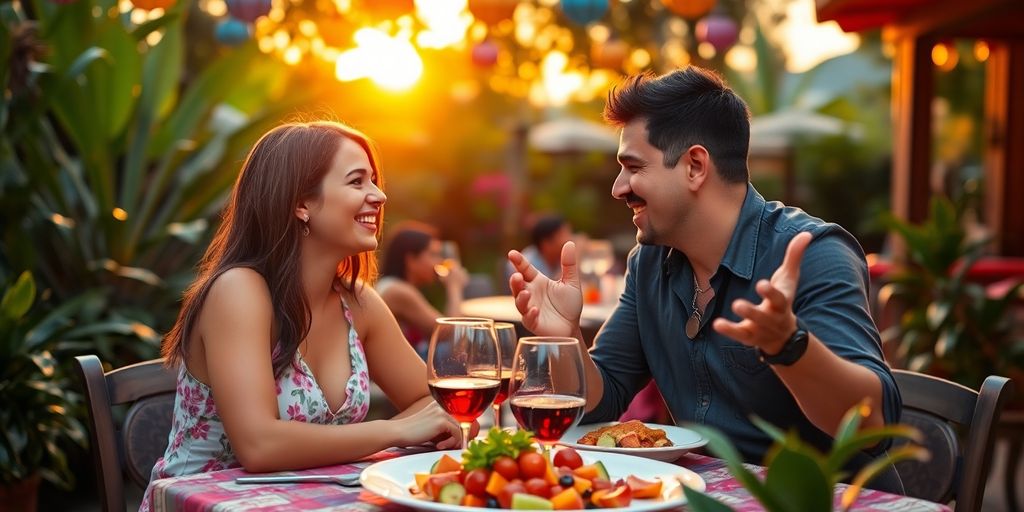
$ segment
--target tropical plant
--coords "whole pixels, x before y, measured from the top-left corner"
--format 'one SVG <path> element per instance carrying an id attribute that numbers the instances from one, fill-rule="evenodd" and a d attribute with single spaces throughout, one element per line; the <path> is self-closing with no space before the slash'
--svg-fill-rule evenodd
<path id="1" fill-rule="evenodd" d="M 7 283 L 0 306 L 0 485 L 9 485 L 31 478 L 36 474 L 62 488 L 73 487 L 74 477 L 67 464 L 65 449 L 75 445 L 85 446 L 85 429 L 69 411 L 80 402 L 67 373 L 56 363 L 61 354 L 99 334 L 130 335 L 137 326 L 125 322 L 83 321 L 103 309 L 105 300 L 99 293 L 91 293 L 68 300 L 58 308 L 48 311 L 33 306 L 36 299 L 35 282 L 30 272 L 24 271 L 14 283 Z"/>
<path id="2" fill-rule="evenodd" d="M 920 442 L 921 434 L 914 428 L 903 425 L 888 425 L 883 427 L 860 429 L 860 422 L 871 413 L 866 400 L 849 410 L 841 421 L 830 452 L 825 454 L 800 440 L 795 431 L 786 433 L 762 419 L 753 417 L 755 424 L 775 441 L 765 460 L 767 471 L 763 480 L 744 465 L 742 457 L 729 440 L 716 429 L 704 426 L 690 426 L 709 440 L 708 447 L 717 456 L 725 460 L 729 471 L 769 512 L 828 512 L 832 510 L 835 485 L 849 476 L 842 468 L 861 450 L 891 438 L 901 438 Z M 908 459 L 927 460 L 929 452 L 918 444 L 908 443 L 889 450 L 886 455 L 875 460 L 863 467 L 852 479 L 850 484 L 843 492 L 840 502 L 841 510 L 849 510 L 854 504 L 863 486 L 895 462 Z M 697 512 L 731 512 L 732 508 L 703 493 L 683 486 L 690 507 Z"/>
<path id="3" fill-rule="evenodd" d="M 984 253 L 989 240 L 970 241 L 964 226 L 964 218 L 971 195 L 965 195 L 954 202 L 939 195 L 931 200 L 929 219 L 917 226 L 887 214 L 883 221 L 903 243 L 906 249 L 907 261 L 885 276 L 887 283 L 879 291 L 880 303 L 894 306 L 900 314 L 895 324 L 883 330 L 882 342 L 896 347 L 894 364 L 905 365 L 911 370 L 936 374 L 977 390 L 988 375 L 1014 375 L 1024 370 L 1024 338 L 1019 330 L 1015 331 L 1010 312 L 1023 284 L 1018 281 L 998 292 L 992 292 L 980 283 L 969 280 L 968 275 L 972 267 Z"/>
<path id="4" fill-rule="evenodd" d="M 263 132 L 308 99 L 312 86 L 297 93 L 287 89 L 290 74 L 281 72 L 285 65 L 274 59 L 260 59 L 255 43 L 224 52 L 203 69 L 186 74 L 184 24 L 192 2 L 178 2 L 162 16 L 136 25 L 116 0 L 82 0 L 70 3 L 39 0 L 32 2 L 4 2 L 0 7 L 0 81 L 8 92 L 0 105 L 0 192 L 4 196 L 0 277 L 11 276 L 13 269 L 31 268 L 48 294 L 50 308 L 94 290 L 108 298 L 100 317 L 112 322 L 135 322 L 147 343 L 137 343 L 138 337 L 96 333 L 91 351 L 98 351 L 106 361 L 120 364 L 155 355 L 160 332 L 172 323 L 181 291 L 192 278 L 192 269 L 208 237 L 213 222 L 248 147 Z"/>

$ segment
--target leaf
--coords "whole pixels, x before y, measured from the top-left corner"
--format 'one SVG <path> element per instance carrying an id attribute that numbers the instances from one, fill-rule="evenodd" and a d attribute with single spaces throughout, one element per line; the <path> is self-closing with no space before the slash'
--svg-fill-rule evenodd
<path id="1" fill-rule="evenodd" d="M 853 506 L 863 486 L 876 476 L 887 469 L 893 464 L 900 461 L 914 459 L 924 462 L 930 460 L 930 454 L 924 447 L 916 445 L 904 445 L 888 451 L 886 455 L 873 461 L 860 470 L 849 486 L 843 493 L 841 500 L 841 509 L 846 512 Z"/>
<path id="2" fill-rule="evenodd" d="M 752 423 L 767 434 L 776 442 L 784 442 L 786 438 L 785 432 L 779 429 L 772 424 L 755 415 L 751 415 L 750 419 Z"/>
<path id="3" fill-rule="evenodd" d="M 729 472 L 759 501 L 769 510 L 783 510 L 782 506 L 768 490 L 760 479 L 743 465 L 743 460 L 739 453 L 727 438 L 716 429 L 701 425 L 688 424 L 687 427 L 697 432 L 708 440 L 708 447 L 711 452 L 726 462 Z"/>
<path id="4" fill-rule="evenodd" d="M 64 74 L 66 79 L 73 81 L 78 80 L 82 78 L 87 68 L 95 62 L 102 60 L 109 64 L 113 64 L 113 61 L 108 51 L 99 47 L 90 47 L 81 53 L 73 62 Z"/>
<path id="5" fill-rule="evenodd" d="M 952 303 L 944 301 L 940 301 L 938 302 L 934 302 L 927 307 L 927 315 L 928 325 L 932 330 L 937 330 L 946 323 L 953 306 Z"/>
<path id="6" fill-rule="evenodd" d="M 685 485 L 682 485 L 684 493 L 687 500 L 687 508 L 696 512 L 732 512 L 734 509 L 697 490 L 692 489 Z"/>
<path id="7" fill-rule="evenodd" d="M 842 469 L 851 458 L 859 452 L 882 441 L 892 438 L 904 438 L 919 443 L 922 439 L 922 435 L 917 429 L 907 425 L 897 424 L 867 429 L 857 433 L 842 443 L 834 443 L 831 451 L 828 456 L 826 464 L 826 471 L 830 474 L 836 473 Z"/>
<path id="8" fill-rule="evenodd" d="M 831 481 L 822 468 L 811 454 L 784 446 L 777 454 L 768 469 L 765 483 L 767 488 L 784 506 L 783 510 L 797 512 L 830 512 L 832 503 Z"/>
<path id="9" fill-rule="evenodd" d="M 27 313 L 35 299 L 36 292 L 34 280 L 30 271 L 23 271 L 13 286 L 6 290 L 0 303 L 0 314 L 7 318 L 14 320 L 19 320 Z"/>
<path id="10" fill-rule="evenodd" d="M 834 439 L 833 446 L 842 446 L 849 442 L 852 437 L 856 434 L 860 426 L 862 419 L 870 416 L 870 399 L 864 399 L 858 404 L 848 410 L 845 414 L 841 421 Z"/>

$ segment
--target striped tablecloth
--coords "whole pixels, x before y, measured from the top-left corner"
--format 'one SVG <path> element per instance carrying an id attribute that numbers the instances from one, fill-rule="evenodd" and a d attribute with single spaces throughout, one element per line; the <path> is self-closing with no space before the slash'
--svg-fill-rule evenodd
<path id="1" fill-rule="evenodd" d="M 154 510 L 159 512 L 256 511 L 355 510 L 379 512 L 410 510 L 360 488 L 349 488 L 328 484 L 241 485 L 233 483 L 236 477 L 249 475 L 243 469 L 227 470 L 158 480 L 150 489 Z M 764 510 L 728 471 L 723 460 L 695 454 L 688 454 L 675 463 L 697 472 L 707 482 L 707 493 L 740 512 Z M 853 509 L 863 511 L 951 511 L 948 506 L 872 490 L 863 490 Z M 413 453 L 419 453 L 425 450 L 395 449 L 381 452 L 360 462 L 299 471 L 292 474 L 354 474 L 375 462 Z M 845 486 L 840 484 L 836 489 L 836 504 Z M 763 476 L 764 468 L 752 465 L 747 466 Z"/>

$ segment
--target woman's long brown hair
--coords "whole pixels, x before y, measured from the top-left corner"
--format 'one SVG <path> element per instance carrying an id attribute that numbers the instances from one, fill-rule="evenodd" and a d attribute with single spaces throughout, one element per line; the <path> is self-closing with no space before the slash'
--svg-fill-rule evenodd
<path id="1" fill-rule="evenodd" d="M 269 131 L 256 143 L 245 160 L 219 227 L 199 266 L 198 277 L 185 293 L 182 308 L 174 326 L 165 337 L 162 352 L 169 367 L 185 360 L 189 350 L 188 342 L 212 283 L 227 270 L 237 267 L 251 268 L 262 275 L 268 286 L 273 307 L 275 346 L 273 353 L 273 370 L 276 378 L 290 364 L 299 345 L 308 333 L 312 316 L 300 277 L 300 244 L 304 225 L 293 213 L 302 200 L 320 197 L 322 180 L 330 168 L 343 139 L 348 139 L 360 145 L 366 153 L 379 187 L 384 188 L 377 154 L 370 140 L 357 130 L 335 122 L 286 123 Z M 363 252 L 349 257 L 339 263 L 337 277 L 339 284 L 350 291 L 376 276 L 376 260 L 372 252 Z"/>

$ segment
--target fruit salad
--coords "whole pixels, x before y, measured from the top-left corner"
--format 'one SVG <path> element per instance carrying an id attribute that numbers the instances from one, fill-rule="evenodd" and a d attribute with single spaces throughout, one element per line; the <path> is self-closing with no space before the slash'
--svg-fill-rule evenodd
<path id="1" fill-rule="evenodd" d="M 628 507 L 633 499 L 660 498 L 663 484 L 660 479 L 646 480 L 633 475 L 612 482 L 605 464 L 599 461 L 587 465 L 577 450 L 567 447 L 559 447 L 549 454 L 537 449 L 530 432 L 520 430 L 516 434 L 493 428 L 485 439 L 473 441 L 458 460 L 446 454 L 441 456 L 428 473 L 416 473 L 410 492 L 418 498 L 446 504 L 472 507 L 529 510 L 575 510 L 589 508 L 611 508 Z"/>

